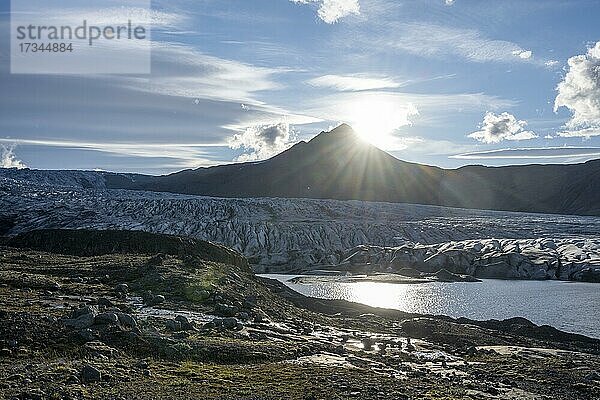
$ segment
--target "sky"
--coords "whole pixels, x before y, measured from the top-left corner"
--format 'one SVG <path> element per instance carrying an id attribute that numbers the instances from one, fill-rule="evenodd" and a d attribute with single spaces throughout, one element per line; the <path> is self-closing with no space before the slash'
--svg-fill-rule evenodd
<path id="1" fill-rule="evenodd" d="M 48 169 L 77 169 L 164 174 L 188 168 L 266 159 L 302 140 L 306 140 L 343 122 L 348 123 L 366 140 L 403 160 L 450 168 L 469 164 L 498 165 L 538 163 L 577 163 L 600 157 L 600 25 L 600 2 L 593 0 L 495 1 L 453 0 L 152 0 L 152 43 L 151 74 L 14 74 L 10 72 L 10 2 L 0 2 L 0 166 Z"/>

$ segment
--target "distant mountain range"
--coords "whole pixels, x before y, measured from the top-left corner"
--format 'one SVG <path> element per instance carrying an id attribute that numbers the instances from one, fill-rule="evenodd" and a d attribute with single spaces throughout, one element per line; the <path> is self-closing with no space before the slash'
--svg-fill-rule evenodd
<path id="1" fill-rule="evenodd" d="M 329 132 L 323 132 L 308 142 L 300 142 L 287 150 L 265 161 L 225 165 L 184 171 L 160 177 L 142 175 L 102 173 L 105 188 L 156 191 L 222 197 L 280 197 L 399 202 L 481 209 L 582 215 L 600 215 L 600 159 L 581 164 L 561 165 L 535 165 L 496 167 L 468 166 L 456 169 L 446 169 L 401 161 L 359 138 L 348 125 L 342 125 Z M 82 175 L 93 187 L 98 185 L 95 179 Z"/>

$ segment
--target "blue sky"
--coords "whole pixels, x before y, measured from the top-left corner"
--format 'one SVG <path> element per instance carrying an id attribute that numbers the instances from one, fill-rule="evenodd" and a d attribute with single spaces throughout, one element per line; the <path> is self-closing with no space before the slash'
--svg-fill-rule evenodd
<path id="1" fill-rule="evenodd" d="M 161 174 L 188 168 L 263 159 L 342 122 L 350 123 L 363 137 L 401 159 L 446 167 L 474 164 L 573 163 L 600 157 L 600 66 L 600 30 L 597 23 L 600 7 L 598 1 L 513 1 L 425 0 L 395 1 L 373 0 L 182 0 L 176 1 L 153 1 L 152 74 L 147 75 L 26 75 L 10 74 L 10 9 L 6 1 L 0 5 L 0 93 L 0 127 L 1 165 L 51 169 L 94 169 Z"/>

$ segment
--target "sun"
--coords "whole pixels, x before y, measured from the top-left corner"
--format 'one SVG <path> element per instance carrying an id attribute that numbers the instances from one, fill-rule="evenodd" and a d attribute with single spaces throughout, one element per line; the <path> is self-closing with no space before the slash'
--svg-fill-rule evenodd
<path id="1" fill-rule="evenodd" d="M 412 104 L 408 103 L 399 104 L 395 99 L 391 99 L 384 96 L 378 97 L 368 97 L 357 101 L 351 102 L 346 105 L 348 120 L 358 135 L 364 140 L 384 150 L 393 150 L 397 141 L 393 134 L 397 129 L 403 126 L 411 125 L 410 117 L 418 114 L 417 110 Z"/>

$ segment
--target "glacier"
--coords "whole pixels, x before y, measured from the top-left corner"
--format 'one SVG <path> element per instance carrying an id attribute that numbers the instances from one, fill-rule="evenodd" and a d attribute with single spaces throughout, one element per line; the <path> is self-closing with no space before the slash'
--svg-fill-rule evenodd
<path id="1" fill-rule="evenodd" d="M 537 214 L 461 209 L 423 205 L 353 201 L 275 198 L 219 198 L 152 192 L 107 189 L 103 172 L 75 171 L 41 171 L 0 169 L 0 234 L 12 235 L 35 229 L 56 228 L 125 229 L 188 236 L 223 244 L 246 255 L 257 272 L 297 272 L 326 265 L 364 264 L 377 271 L 394 271 L 407 266 L 424 272 L 444 269 L 486 278 L 525 279 L 600 280 L 600 218 L 595 217 Z"/>

